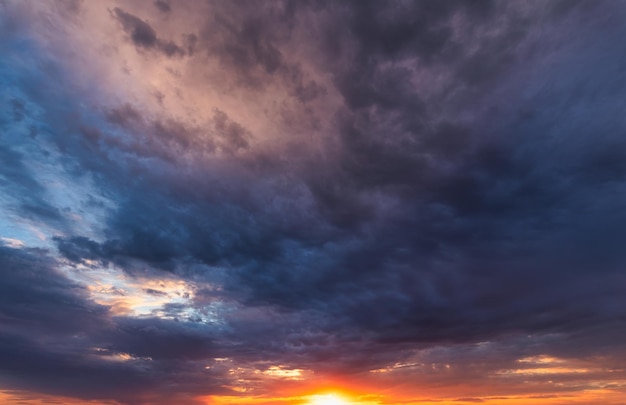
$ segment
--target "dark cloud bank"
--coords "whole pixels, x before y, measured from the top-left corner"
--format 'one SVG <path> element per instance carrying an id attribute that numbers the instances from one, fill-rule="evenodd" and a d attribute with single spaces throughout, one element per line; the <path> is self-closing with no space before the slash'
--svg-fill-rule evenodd
<path id="1" fill-rule="evenodd" d="M 626 153 L 624 110 L 625 73 L 623 5 L 618 2 L 302 2 L 213 2 L 203 24 L 170 41 L 161 37 L 159 22 L 187 11 L 196 3 L 155 1 L 148 19 L 119 7 L 109 9 L 123 38 L 153 61 L 188 58 L 191 66 L 218 61 L 226 81 L 255 94 L 280 85 L 298 117 L 319 117 L 331 128 L 315 143 L 322 152 L 288 146 L 291 139 L 272 150 L 255 149 L 258 135 L 217 108 L 206 125 L 151 116 L 135 103 L 87 108 L 65 74 L 52 68 L 19 68 L 18 57 L 57 63 L 44 50 L 21 51 L 20 35 L 37 27 L 1 28 L 4 81 L 17 91 L 1 98 L 9 104 L 0 117 L 0 184 L 7 198 L 7 214 L 55 229 L 48 248 L 0 247 L 0 387 L 89 399 L 114 399 L 123 403 L 192 402 L 195 396 L 228 393 L 234 377 L 225 369 L 205 367 L 221 357 L 263 371 L 272 364 L 327 373 L 359 374 L 400 362 L 416 350 L 447 347 L 441 357 L 459 367 L 449 382 L 471 380 L 509 366 L 520 357 L 545 354 L 566 358 L 614 357 L 616 364 L 626 359 L 625 189 Z M 115 266 L 136 277 L 178 276 L 198 286 L 190 305 L 199 312 L 217 300 L 232 308 L 218 324 L 175 315 L 183 312 L 172 306 L 169 318 L 116 316 L 109 307 L 94 303 L 85 287 L 71 280 L 61 269 L 87 263 L 91 266 Z M 72 230 L 67 213 L 45 198 L 45 185 L 32 174 L 33 145 L 41 141 L 57 153 L 41 157 L 78 180 L 88 175 L 115 205 L 104 218 L 99 238 Z M 331 116 L 323 116 L 317 101 L 335 93 L 341 102 Z M 500 349 L 477 360 L 471 346 L 484 341 Z M 29 125 L 37 135 L 14 142 L 11 133 Z M 325 84 L 306 75 L 304 65 L 329 78 Z M 308 60 L 296 60 L 294 51 L 300 47 L 308 52 Z M 134 360 L 120 363 L 109 359 L 124 352 Z M 293 42 L 308 32 L 307 43 Z M 0 11 L 11 13 L 12 1 Z"/>

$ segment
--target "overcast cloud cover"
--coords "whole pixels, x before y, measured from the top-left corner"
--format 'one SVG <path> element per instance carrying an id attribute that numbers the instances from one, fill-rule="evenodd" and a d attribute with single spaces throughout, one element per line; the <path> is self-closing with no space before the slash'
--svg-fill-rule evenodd
<path id="1" fill-rule="evenodd" d="M 472 403 L 490 399 L 573 397 L 585 392 L 587 404 L 606 404 L 626 393 L 626 75 L 626 3 L 619 1 L 79 1 L 0 1 L 0 15 L 0 393 L 11 401 L 63 398 L 115 404 L 173 404 L 220 403 L 218 398 L 265 398 L 268 403 L 321 387 L 340 386 L 366 396 L 359 404 L 414 403 L 428 398 Z"/>

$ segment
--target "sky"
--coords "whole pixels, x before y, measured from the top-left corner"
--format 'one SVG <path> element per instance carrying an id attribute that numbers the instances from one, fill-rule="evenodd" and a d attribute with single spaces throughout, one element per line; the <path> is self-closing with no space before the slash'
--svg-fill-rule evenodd
<path id="1" fill-rule="evenodd" d="M 0 403 L 90 405 L 275 405 L 626 404 L 626 77 L 626 1 L 593 0 L 350 1 L 0 0 Z"/>

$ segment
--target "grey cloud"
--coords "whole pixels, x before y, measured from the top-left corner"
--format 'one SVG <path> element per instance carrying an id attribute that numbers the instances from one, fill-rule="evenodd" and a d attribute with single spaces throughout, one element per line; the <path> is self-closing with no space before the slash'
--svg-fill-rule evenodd
<path id="1" fill-rule="evenodd" d="M 71 281 L 58 270 L 59 263 L 42 249 L 14 249 L 0 245 L 0 271 L 3 280 L 0 284 L 0 318 L 3 326 L 0 330 L 0 364 L 1 386 L 43 393 L 76 397 L 86 399 L 115 399 L 125 404 L 162 403 L 178 399 L 186 403 L 192 403 L 194 394 L 220 392 L 225 381 L 210 383 L 202 375 L 203 367 L 195 367 L 193 361 L 214 356 L 216 351 L 206 328 L 187 326 L 177 322 L 152 319 L 112 318 L 108 308 L 90 301 L 85 288 Z M 182 390 L 192 394 L 181 395 L 176 389 L 163 388 L 163 381 L 188 388 Z M 124 363 L 107 357 L 120 354 L 134 356 Z M 157 391 L 158 395 L 150 396 Z"/>
<path id="2" fill-rule="evenodd" d="M 144 293 L 145 292 L 151 295 L 158 296 L 167 296 L 167 293 L 159 290 L 151 289 L 144 289 Z"/>
<path id="3" fill-rule="evenodd" d="M 13 109 L 13 119 L 17 122 L 21 121 L 24 118 L 25 114 L 25 106 L 23 102 L 21 100 L 17 99 L 12 99 L 11 102 Z"/>
<path id="4" fill-rule="evenodd" d="M 107 315 L 107 308 L 87 301 L 85 289 L 65 278 L 56 268 L 56 261 L 44 251 L 35 249 L 23 251 L 6 247 L 0 245 L 0 270 L 2 274 L 0 309 L 7 330 L 33 330 L 38 333 L 59 334 L 85 332 L 91 329 L 97 329 L 99 324 Z"/>
<path id="5" fill-rule="evenodd" d="M 424 3 L 413 10 L 391 10 L 390 21 L 407 19 L 406 24 L 393 25 L 378 19 L 380 6 L 371 4 L 350 14 L 359 53 L 379 56 L 356 61 L 365 65 L 338 66 L 339 72 L 356 72 L 337 76 L 337 83 L 347 102 L 348 109 L 338 120 L 341 144 L 340 163 L 320 169 L 312 165 L 302 180 L 316 200 L 320 220 L 345 230 L 358 230 L 385 218 L 371 197 L 382 192 L 399 201 L 401 209 L 391 224 L 373 228 L 373 241 L 388 236 L 393 243 L 364 243 L 352 253 L 332 252 L 328 255 L 344 255 L 359 264 L 359 256 L 380 258 L 363 260 L 362 268 L 335 258 L 327 271 L 335 276 L 327 277 L 322 270 L 320 279 L 331 286 L 343 279 L 360 278 L 365 268 L 374 273 L 393 262 L 401 269 L 415 267 L 427 269 L 435 260 L 447 260 L 446 255 L 459 254 L 471 261 L 480 259 L 481 249 L 492 244 L 492 254 L 505 256 L 510 250 L 507 244 L 520 246 L 515 254 L 531 248 L 540 259 L 544 252 L 529 239 L 544 229 L 557 230 L 556 216 L 567 210 L 566 195 L 574 196 L 574 188 L 564 188 L 558 177 L 552 177 L 534 163 L 542 154 L 531 147 L 523 157 L 516 149 L 515 142 L 526 143 L 522 138 L 488 138 L 479 140 L 480 129 L 471 122 L 446 122 L 426 126 L 439 99 L 427 99 L 403 85 L 409 80 L 410 71 L 399 69 L 382 70 L 383 57 L 402 58 L 417 54 L 430 63 L 443 63 L 449 57 L 470 69 L 473 63 L 461 50 L 454 47 L 444 28 L 458 9 L 479 24 L 489 26 L 495 5 L 477 9 L 449 4 Z M 125 254 L 154 263 L 165 263 L 187 255 L 207 263 L 218 263 L 223 259 L 234 260 L 236 250 L 256 264 L 249 269 L 270 285 L 274 280 L 266 274 L 269 263 L 288 254 L 275 240 L 294 238 L 297 247 L 301 235 L 288 234 L 260 243 L 260 235 L 272 235 L 273 229 L 248 232 L 231 221 L 217 226 L 213 235 L 224 234 L 217 230 L 221 225 L 228 229 L 226 240 L 215 237 L 207 230 L 195 228 L 189 220 L 178 217 L 181 229 L 162 223 L 163 231 L 132 229 L 121 246 L 133 247 Z M 244 13 L 243 21 L 224 21 L 220 32 L 232 33 L 233 38 L 227 37 L 218 52 L 237 67 L 257 66 L 268 75 L 276 71 L 266 57 L 282 38 L 279 29 L 262 20 L 248 20 Z M 480 43 L 485 54 L 511 52 L 526 36 L 514 22 L 509 31 L 505 31 L 493 41 Z M 218 111 L 215 116 L 216 128 L 228 147 L 239 148 L 248 145 L 241 131 Z M 286 277 L 287 283 L 268 290 L 275 294 L 293 289 L 298 277 L 278 268 L 276 277 Z M 492 85 L 470 75 L 463 79 L 484 94 L 490 91 Z M 126 221 L 122 208 L 119 221 L 111 227 L 112 234 L 122 234 L 134 221 Z M 247 206 L 242 212 L 254 212 L 258 219 L 262 214 L 245 199 L 234 199 L 233 206 Z M 429 20 L 429 25 L 413 33 L 412 18 Z M 382 114 L 365 110 L 370 107 L 396 115 L 392 126 Z M 244 273 L 244 281 L 252 283 L 258 276 Z M 142 211 L 145 224 L 155 211 Z M 261 289 L 251 283 L 251 294 L 260 294 Z M 502 68 L 512 67 L 512 59 L 501 64 Z M 197 210 L 199 217 L 208 216 L 208 211 Z M 195 246 L 195 240 L 213 241 Z M 128 219 L 136 212 L 130 204 Z M 587 181 L 584 175 L 576 180 L 583 184 Z M 171 204 L 168 199 L 152 202 Z M 283 65 L 282 58 L 277 58 L 278 67 Z M 327 239 L 336 237 L 328 230 Z M 499 75 L 489 73 L 492 81 Z M 508 131 L 504 125 L 497 131 Z"/>
<path id="6" fill-rule="evenodd" d="M 225 65 L 239 69 L 244 73 L 252 69 L 259 68 L 269 74 L 276 72 L 283 63 L 283 57 L 281 53 L 276 47 L 271 37 L 271 31 L 267 29 L 268 21 L 250 16 L 241 21 L 228 19 L 227 15 L 217 15 L 212 25 L 207 27 L 207 31 L 204 36 L 211 36 L 215 29 L 223 37 L 222 41 L 210 45 L 210 51 L 220 57 Z"/>
<path id="7" fill-rule="evenodd" d="M 107 121 L 116 126 L 132 132 L 140 132 L 149 135 L 142 143 L 125 144 L 106 134 L 101 134 L 97 129 L 87 128 L 82 129 L 92 142 L 104 142 L 114 148 L 122 151 L 145 156 L 158 156 L 167 161 L 174 162 L 184 161 L 187 157 L 199 154 L 201 157 L 217 153 L 234 154 L 247 151 L 254 139 L 253 133 L 219 109 L 215 108 L 212 115 L 203 126 L 192 127 L 183 122 L 175 120 L 161 120 L 147 121 L 140 111 L 129 103 L 106 111 Z M 95 132 L 94 136 L 89 134 Z"/>
<path id="8" fill-rule="evenodd" d="M 132 124 L 139 123 L 143 122 L 143 118 L 140 111 L 139 111 L 134 107 L 130 104 L 125 104 L 117 108 L 113 108 L 106 112 L 106 117 L 108 121 L 119 126 L 124 127 L 132 128 Z"/>
<path id="9" fill-rule="evenodd" d="M 130 369 L 110 363 L 93 364 L 79 352 L 89 347 L 89 336 L 106 328 L 108 323 L 108 309 L 89 301 L 85 289 L 70 281 L 56 269 L 58 264 L 44 250 L 30 249 L 24 250 L 0 247 L 0 269 L 3 281 L 0 285 L 0 315 L 4 321 L 0 334 L 0 372 L 3 376 L 3 387 L 8 383 L 17 388 L 57 394 L 93 398 L 111 397 L 105 393 L 115 386 L 121 396 L 131 386 L 136 390 L 138 381 L 133 376 L 134 372 Z M 96 380 L 100 382 L 98 390 L 89 389 Z"/>
<path id="10" fill-rule="evenodd" d="M 165 13 L 167 13 L 171 12 L 171 6 L 168 0 L 155 0 L 154 3 L 155 6 L 161 11 Z"/>
<path id="11" fill-rule="evenodd" d="M 431 64 L 444 63 L 448 56 L 463 66 L 472 66 L 462 50 L 454 48 L 442 27 L 412 32 L 407 21 L 405 34 L 377 17 L 378 6 L 372 4 L 351 14 L 359 54 L 379 56 L 355 61 L 366 65 L 338 66 L 337 87 L 343 92 L 348 107 L 335 118 L 341 147 L 337 161 L 321 168 L 308 162 L 300 179 L 315 202 L 312 218 L 301 223 L 312 230 L 276 226 L 274 217 L 227 181 L 218 199 L 207 187 L 189 182 L 177 187 L 177 195 L 163 199 L 160 192 L 136 188 L 108 223 L 111 240 L 97 245 L 81 239 L 59 240 L 59 250 L 71 259 L 96 256 L 127 266 L 136 259 L 171 272 L 186 261 L 236 268 L 226 280 L 230 298 L 256 305 L 269 304 L 291 309 L 328 311 L 345 321 L 336 327 L 348 331 L 367 330 L 379 341 L 407 342 L 474 341 L 523 330 L 545 333 L 560 330 L 572 332 L 576 327 L 591 327 L 578 307 L 561 305 L 581 292 L 579 282 L 591 271 L 589 266 L 604 253 L 615 264 L 623 260 L 608 240 L 619 240 L 621 233 L 601 219 L 604 208 L 588 212 L 590 223 L 576 215 L 580 188 L 597 186 L 587 175 L 589 168 L 577 173 L 563 160 L 569 185 L 542 161 L 541 126 L 510 135 L 481 137 L 481 123 L 451 119 L 429 125 L 440 98 L 421 96 L 403 84 L 410 80 L 411 70 L 382 68 L 384 57 L 401 59 L 417 53 Z M 280 31 L 263 20 L 248 21 L 244 12 L 243 21 L 223 21 L 221 29 L 234 35 L 215 50 L 234 66 L 253 67 L 272 75 L 263 52 L 280 45 Z M 462 6 L 428 3 L 408 12 L 392 9 L 392 19 L 429 18 L 434 26 L 445 26 L 458 9 L 476 23 L 489 25 L 494 5 L 476 11 Z M 216 142 L 234 150 L 249 147 L 244 131 L 219 110 L 214 113 Z M 514 22 L 510 29 L 479 45 L 486 54 L 512 50 L 527 37 Z M 564 295 L 547 299 L 551 292 L 540 285 L 560 280 L 565 267 L 575 268 L 578 275 L 563 283 Z M 502 77 L 489 73 L 490 82 L 477 77 L 463 79 L 479 94 L 488 94 Z M 504 112 L 493 115 L 501 126 L 489 130 L 505 134 L 518 118 Z M 115 122 L 130 128 L 140 119 L 127 107 L 123 113 L 109 115 Z M 382 211 L 375 196 L 383 194 L 398 203 L 396 213 Z M 596 250 L 575 248 L 582 245 L 591 247 L 584 234 L 603 237 Z M 578 250 L 577 265 L 561 256 L 568 249 Z M 183 132 L 172 128 L 157 131 L 164 140 Z M 602 319 L 599 294 L 592 293 L 587 299 L 598 304 L 596 320 Z M 190 147 L 186 137 L 180 137 L 181 149 Z M 461 94 L 458 108 L 469 109 Z M 605 156 L 600 152 L 598 167 L 604 167 Z M 502 63 L 503 69 L 516 63 L 513 59 Z M 574 226 L 564 228 L 564 217 Z M 382 112 L 393 114 L 393 123 Z M 405 39 L 394 44 L 397 35 Z M 212 204 L 201 203 L 207 197 Z"/>
<path id="12" fill-rule="evenodd" d="M 80 359 L 66 353 L 55 353 L 47 351 L 38 344 L 22 337 L 7 336 L 3 334 L 0 337 L 0 356 L 2 360 L 2 371 L 4 375 L 4 384 L 9 383 L 13 388 L 59 395 L 67 395 L 87 399 L 108 399 L 114 396 L 129 404 L 138 402 L 131 399 L 141 387 L 145 389 L 149 387 L 148 381 L 131 368 L 113 363 L 102 363 L 95 366 L 84 359 Z M 115 394 L 111 395 L 113 390 Z"/>
<path id="13" fill-rule="evenodd" d="M 222 139 L 223 139 L 222 146 L 223 149 L 230 152 L 248 148 L 251 135 L 246 129 L 239 124 L 229 119 L 228 115 L 217 108 L 214 112 L 213 119 L 216 135 Z"/>
<path id="14" fill-rule="evenodd" d="M 0 145 L 0 159 L 3 163 L 0 173 L 2 177 L 0 180 L 0 185 L 5 191 L 10 200 L 14 206 L 16 214 L 22 217 L 37 221 L 39 220 L 56 226 L 63 227 L 67 224 L 62 212 L 48 201 L 45 188 L 24 163 L 24 158 L 23 154 L 8 146 Z"/>
<path id="15" fill-rule="evenodd" d="M 157 50 L 169 57 L 181 56 L 185 56 L 186 52 L 179 46 L 173 42 L 164 40 L 157 38 L 156 32 L 150 24 L 136 16 L 128 13 L 117 7 L 113 11 L 115 17 L 122 25 L 125 32 L 130 35 L 132 41 L 138 48 L 151 49 Z"/>
<path id="16" fill-rule="evenodd" d="M 328 93 L 324 86 L 308 75 L 299 61 L 294 59 L 292 54 L 299 44 L 291 43 L 291 35 L 296 32 L 299 19 L 313 7 L 306 3 L 299 4 L 288 2 L 259 5 L 253 10 L 243 4 L 212 3 L 213 16 L 208 19 L 198 36 L 191 37 L 193 47 L 206 52 L 208 59 L 204 55 L 196 62 L 201 64 L 216 58 L 226 70 L 233 70 L 238 74 L 229 76 L 226 80 L 235 82 L 236 86 L 253 91 L 262 91 L 272 85 L 276 85 L 286 89 L 289 94 L 301 103 L 309 103 Z"/>
<path id="17" fill-rule="evenodd" d="M 111 348 L 118 352 L 130 353 L 139 357 L 149 357 L 155 360 L 174 360 L 181 361 L 207 358 L 215 355 L 216 351 L 215 345 L 212 341 L 210 329 L 181 324 L 173 321 L 165 321 L 157 318 L 148 319 L 116 318 L 116 328 L 108 340 Z"/>
<path id="18" fill-rule="evenodd" d="M 156 32 L 148 23 L 133 15 L 125 12 L 119 8 L 115 8 L 114 11 L 116 17 L 120 22 L 126 32 L 130 34 L 134 43 L 140 47 L 151 48 L 156 46 L 157 40 Z"/>

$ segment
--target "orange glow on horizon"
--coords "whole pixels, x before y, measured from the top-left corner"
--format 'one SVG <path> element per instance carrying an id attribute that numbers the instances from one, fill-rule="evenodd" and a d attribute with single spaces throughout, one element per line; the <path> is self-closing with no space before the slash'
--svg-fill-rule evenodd
<path id="1" fill-rule="evenodd" d="M 334 394 L 326 394 L 322 395 L 313 395 L 309 403 L 311 405 L 347 405 L 350 403 L 338 396 Z"/>
<path id="2" fill-rule="evenodd" d="M 572 392 L 567 391 L 551 393 L 528 393 L 521 395 L 498 395 L 493 393 L 479 396 L 468 396 L 466 392 L 450 393 L 444 396 L 435 396 L 409 397 L 405 395 L 377 395 L 373 394 L 351 395 L 337 394 L 326 391 L 320 394 L 313 394 L 271 397 L 267 396 L 221 396 L 203 397 L 207 405 L 241 405 L 246 404 L 269 405 L 405 405 L 456 405 L 480 402 L 486 405 L 563 405 L 567 404 L 580 405 L 623 405 L 624 391 L 619 389 L 598 388 Z"/>

